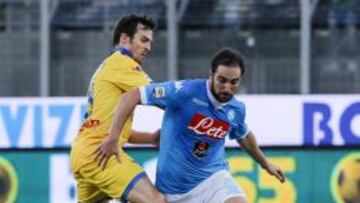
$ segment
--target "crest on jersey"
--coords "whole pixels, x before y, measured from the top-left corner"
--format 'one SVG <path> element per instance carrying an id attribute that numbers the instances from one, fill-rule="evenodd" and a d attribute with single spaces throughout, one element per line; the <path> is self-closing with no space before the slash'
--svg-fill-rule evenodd
<path id="1" fill-rule="evenodd" d="M 165 97 L 165 88 L 163 87 L 155 87 L 153 90 L 153 96 L 156 98 L 161 98 Z"/>
<path id="2" fill-rule="evenodd" d="M 230 120 L 228 121 L 233 121 L 235 117 L 235 111 L 232 109 L 230 109 L 227 113 L 227 118 Z"/>
<path id="3" fill-rule="evenodd" d="M 209 144 L 205 142 L 199 141 L 194 144 L 193 153 L 193 155 L 197 158 L 201 158 L 207 155 L 208 147 L 209 149 Z"/>

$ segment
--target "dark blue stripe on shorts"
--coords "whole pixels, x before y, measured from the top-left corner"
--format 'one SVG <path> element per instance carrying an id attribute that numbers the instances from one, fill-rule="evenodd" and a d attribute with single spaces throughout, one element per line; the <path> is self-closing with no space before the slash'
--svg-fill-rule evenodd
<path id="1" fill-rule="evenodd" d="M 129 193 L 134 187 L 139 180 L 143 177 L 147 175 L 146 174 L 145 172 L 140 172 L 142 173 L 137 174 L 131 181 L 126 188 L 121 197 L 121 201 L 127 202 L 126 201 L 127 197 Z"/>

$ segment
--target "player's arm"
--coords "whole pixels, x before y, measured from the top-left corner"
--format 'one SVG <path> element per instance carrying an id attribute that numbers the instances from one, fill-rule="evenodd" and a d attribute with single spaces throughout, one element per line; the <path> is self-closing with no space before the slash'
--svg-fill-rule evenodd
<path id="1" fill-rule="evenodd" d="M 187 96 L 182 92 L 183 88 L 182 81 L 174 82 L 169 81 L 169 82 L 160 83 L 156 84 L 156 83 L 130 91 L 124 94 L 117 107 L 114 116 L 113 122 L 111 127 L 110 134 L 106 138 L 95 151 L 95 159 L 101 167 L 101 169 L 105 167 L 107 162 L 112 155 L 115 155 L 119 162 L 120 158 L 118 151 L 117 145 L 119 138 L 120 133 L 122 130 L 126 120 L 134 110 L 137 104 L 142 103 L 140 104 L 155 106 L 162 108 L 168 107 L 175 108 L 179 105 L 178 98 L 183 98 Z M 142 134 L 137 141 L 141 140 Z"/>
<path id="2" fill-rule="evenodd" d="M 159 144 L 160 136 L 160 130 L 158 130 L 153 133 L 140 132 L 138 131 L 132 130 L 128 142 L 134 144 L 150 144 L 157 145 Z"/>
<path id="3" fill-rule="evenodd" d="M 115 155 L 118 161 L 120 162 L 120 158 L 117 146 L 120 134 L 128 117 L 129 117 L 134 110 L 137 104 L 140 103 L 140 97 L 139 88 L 128 92 L 123 95 L 117 106 L 112 124 L 109 135 L 106 137 L 94 153 L 95 157 L 95 161 L 97 161 L 99 166 L 104 169 L 108 161 L 112 155 Z"/>
<path id="4" fill-rule="evenodd" d="M 255 137 L 251 131 L 249 132 L 248 132 L 247 136 L 243 138 L 237 139 L 238 144 L 255 160 L 260 164 L 262 168 L 266 170 L 269 174 L 274 175 L 279 181 L 283 182 L 285 181 L 285 177 L 283 171 L 277 166 L 269 162 L 266 158 L 262 151 L 259 147 L 256 141 Z"/>
<path id="5" fill-rule="evenodd" d="M 141 104 L 159 107 L 160 109 L 171 108 L 177 108 L 181 106 L 181 101 L 189 96 L 188 95 L 184 82 L 186 81 L 167 81 L 169 82 L 157 83 L 153 83 L 149 85 L 145 86 L 139 88 Z M 145 144 L 143 143 L 149 144 L 153 144 L 158 145 L 160 140 L 160 130 L 153 133 L 146 133 L 138 132 L 133 130 L 129 140 L 130 143 Z"/>

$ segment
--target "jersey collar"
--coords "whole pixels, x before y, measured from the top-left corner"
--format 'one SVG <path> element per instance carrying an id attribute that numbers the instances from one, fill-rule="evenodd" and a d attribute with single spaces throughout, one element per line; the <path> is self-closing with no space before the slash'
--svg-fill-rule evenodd
<path id="1" fill-rule="evenodd" d="M 206 80 L 206 83 L 207 95 L 209 99 L 215 108 L 216 109 L 220 109 L 229 103 L 229 102 L 222 103 L 217 100 L 214 96 L 211 91 L 210 85 L 210 81 L 208 80 Z"/>
<path id="2" fill-rule="evenodd" d="M 128 56 L 132 58 L 132 54 L 131 51 L 126 48 L 122 47 L 118 45 L 114 47 L 113 51 L 115 52 L 116 51 L 120 51 L 121 53 L 122 54 Z"/>

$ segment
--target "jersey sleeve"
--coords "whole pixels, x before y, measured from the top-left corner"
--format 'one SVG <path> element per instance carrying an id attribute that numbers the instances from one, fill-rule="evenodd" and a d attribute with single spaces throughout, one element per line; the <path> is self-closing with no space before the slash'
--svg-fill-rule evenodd
<path id="1" fill-rule="evenodd" d="M 144 72 L 140 66 L 133 62 L 129 59 L 123 57 L 116 60 L 115 61 L 116 57 L 106 61 L 107 69 L 106 79 L 110 82 L 115 85 L 119 88 L 124 91 L 128 91 L 135 88 L 149 84 L 151 80 L 148 75 Z"/>
<path id="2" fill-rule="evenodd" d="M 153 83 L 149 85 L 140 87 L 141 103 L 145 105 L 148 105 L 157 106 L 161 108 L 171 107 L 175 108 L 179 106 L 187 97 L 188 92 L 187 94 L 186 88 L 183 87 L 183 82 L 185 81 L 169 81 L 171 82 L 157 83 Z"/>
<path id="3" fill-rule="evenodd" d="M 118 87 L 123 90 L 128 91 L 137 87 L 149 84 L 150 79 L 147 76 L 143 71 L 130 70 L 126 71 L 122 71 L 121 73 L 114 75 L 112 76 L 114 77 L 108 77 L 111 78 L 111 82 L 115 84 Z"/>
<path id="4" fill-rule="evenodd" d="M 238 124 L 234 126 L 233 127 L 233 128 L 230 134 L 229 133 L 229 138 L 232 139 L 242 139 L 246 137 L 248 135 L 249 131 L 249 130 L 246 123 L 243 122 Z"/>
<path id="5" fill-rule="evenodd" d="M 229 134 L 229 138 L 232 139 L 242 139 L 246 137 L 250 131 L 245 121 L 245 116 L 246 114 L 245 107 L 241 108 L 243 109 L 238 110 L 237 116 L 239 117 L 237 118 L 235 123 L 232 123 L 232 129 Z"/>

